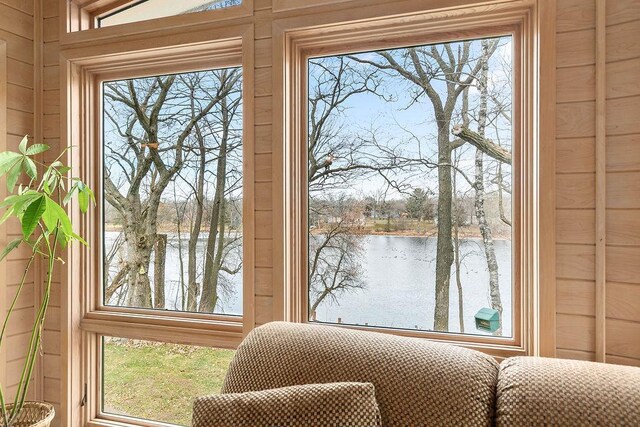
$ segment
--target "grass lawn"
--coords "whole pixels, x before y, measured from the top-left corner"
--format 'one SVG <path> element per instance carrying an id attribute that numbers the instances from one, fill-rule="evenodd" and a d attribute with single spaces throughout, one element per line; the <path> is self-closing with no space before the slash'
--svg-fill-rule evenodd
<path id="1" fill-rule="evenodd" d="M 235 351 L 138 341 L 106 339 L 104 347 L 104 412 L 170 423 L 187 426 L 191 424 L 191 408 L 194 399 L 200 396 L 219 393 L 229 364 Z"/>

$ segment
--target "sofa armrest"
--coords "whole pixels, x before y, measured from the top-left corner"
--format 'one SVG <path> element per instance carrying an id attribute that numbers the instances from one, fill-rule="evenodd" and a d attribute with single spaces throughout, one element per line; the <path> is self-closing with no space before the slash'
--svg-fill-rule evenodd
<path id="1" fill-rule="evenodd" d="M 611 425 L 640 425 L 640 368 L 581 361 L 528 357 L 514 357 L 501 363 L 498 379 L 497 396 L 497 426 L 528 425 L 594 426 Z"/>

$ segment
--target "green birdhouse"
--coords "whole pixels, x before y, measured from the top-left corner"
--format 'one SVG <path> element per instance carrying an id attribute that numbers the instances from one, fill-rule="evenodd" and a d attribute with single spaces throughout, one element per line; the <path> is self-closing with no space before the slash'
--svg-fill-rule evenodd
<path id="1" fill-rule="evenodd" d="M 476 328 L 479 330 L 493 332 L 500 328 L 500 315 L 498 311 L 490 308 L 482 308 L 477 312 L 475 316 Z"/>

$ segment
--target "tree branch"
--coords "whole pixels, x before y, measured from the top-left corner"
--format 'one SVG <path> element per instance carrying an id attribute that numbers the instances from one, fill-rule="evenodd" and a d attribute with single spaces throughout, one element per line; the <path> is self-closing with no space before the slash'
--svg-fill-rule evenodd
<path id="1" fill-rule="evenodd" d="M 452 134 L 461 139 L 471 144 L 482 151 L 489 156 L 503 163 L 512 164 L 512 153 L 488 139 L 471 130 L 460 125 L 455 125 L 452 130 Z"/>

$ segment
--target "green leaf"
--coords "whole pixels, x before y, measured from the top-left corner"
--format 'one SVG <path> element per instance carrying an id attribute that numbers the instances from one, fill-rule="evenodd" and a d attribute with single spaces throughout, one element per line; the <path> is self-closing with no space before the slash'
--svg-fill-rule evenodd
<path id="1" fill-rule="evenodd" d="M 45 176 L 42 180 L 44 184 L 45 192 L 50 195 L 55 191 L 58 185 L 59 181 L 59 175 L 54 169 L 48 168 L 45 172 L 46 178 Z"/>
<path id="2" fill-rule="evenodd" d="M 21 173 L 22 169 L 21 164 L 22 166 L 22 161 L 15 164 L 7 173 L 7 186 L 9 193 L 13 193 L 16 183 Z"/>
<path id="3" fill-rule="evenodd" d="M 0 254 L 0 261 L 1 261 L 5 258 L 15 249 L 19 246 L 22 241 L 22 239 L 16 239 L 12 241 L 11 241 Z"/>
<path id="4" fill-rule="evenodd" d="M 62 229 L 67 236 L 73 236 L 73 228 L 70 220 L 65 209 L 61 207 L 61 206 L 54 202 L 54 208 L 56 211 Z"/>
<path id="5" fill-rule="evenodd" d="M 25 211 L 22 217 L 22 229 L 24 238 L 27 239 L 32 235 L 38 224 L 42 216 L 46 209 L 47 205 L 47 201 L 44 195 L 41 195 L 28 206 Z"/>
<path id="6" fill-rule="evenodd" d="M 10 195 L 0 204 L 0 208 L 7 207 L 7 210 L 0 219 L 0 224 L 4 223 L 4 222 L 13 215 L 21 220 L 22 215 L 25 208 L 36 199 L 40 197 L 40 193 L 33 190 L 29 190 L 23 194 L 17 195 Z"/>
<path id="7" fill-rule="evenodd" d="M 0 224 L 2 224 L 10 217 L 11 217 L 14 212 L 14 208 L 10 208 L 4 213 L 2 217 L 0 217 Z"/>
<path id="8" fill-rule="evenodd" d="M 28 135 L 26 135 L 21 141 L 19 145 L 19 150 L 22 154 L 26 154 L 27 147 L 28 141 Z"/>
<path id="9" fill-rule="evenodd" d="M 68 243 L 69 239 L 66 234 L 63 233 L 59 233 L 58 238 L 58 242 L 62 248 L 66 248 Z"/>
<path id="10" fill-rule="evenodd" d="M 77 190 L 77 185 L 74 183 L 67 193 L 63 199 L 63 205 L 65 205 L 65 206 L 70 202 L 74 195 Z"/>
<path id="11" fill-rule="evenodd" d="M 96 201 L 95 196 L 93 192 L 89 187 L 85 187 L 94 205 L 96 204 Z"/>
<path id="12" fill-rule="evenodd" d="M 43 214 L 42 218 L 47 228 L 52 231 L 59 225 L 61 231 L 67 236 L 72 236 L 73 234 L 72 224 L 65 210 L 57 203 L 52 199 L 46 196 L 46 209 Z"/>
<path id="13" fill-rule="evenodd" d="M 74 239 L 78 241 L 85 246 L 89 246 L 87 242 L 80 236 L 74 233 L 72 233 L 73 240 Z"/>
<path id="14" fill-rule="evenodd" d="M 7 151 L 3 152 L 0 152 L 0 175 L 7 173 L 11 169 L 18 163 L 22 160 L 23 156 L 21 154 L 14 152 Z"/>
<path id="15" fill-rule="evenodd" d="M 34 155 L 39 154 L 46 151 L 50 148 L 48 145 L 44 144 L 34 144 L 26 150 L 26 154 L 31 156 Z"/>
<path id="16" fill-rule="evenodd" d="M 0 208 L 3 208 L 9 206 L 13 206 L 21 196 L 17 195 L 9 195 L 3 200 L 5 201 L 0 202 Z"/>
<path id="17" fill-rule="evenodd" d="M 31 159 L 27 157 L 25 157 L 22 163 L 25 172 L 31 179 L 35 180 L 37 177 L 37 170 L 35 162 Z"/>
<path id="18" fill-rule="evenodd" d="M 14 208 L 17 214 L 21 214 L 28 205 L 41 196 L 41 194 L 33 190 L 30 190 L 16 197 L 18 198 L 14 204 Z"/>
<path id="19" fill-rule="evenodd" d="M 42 219 L 46 227 L 49 232 L 53 232 L 58 225 L 58 217 L 57 212 L 54 206 L 55 202 L 50 198 L 46 196 L 46 207 L 45 211 L 42 216 Z"/>
<path id="20" fill-rule="evenodd" d="M 88 211 L 89 203 L 89 196 L 86 190 L 86 186 L 79 191 L 78 196 L 79 206 L 82 213 L 86 213 Z"/>

